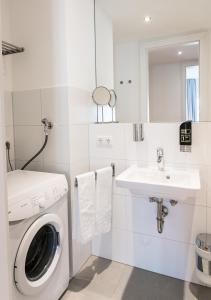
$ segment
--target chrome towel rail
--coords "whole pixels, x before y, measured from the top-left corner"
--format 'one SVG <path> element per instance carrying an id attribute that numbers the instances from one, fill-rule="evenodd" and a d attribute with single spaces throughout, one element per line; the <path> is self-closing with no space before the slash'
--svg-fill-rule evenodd
<path id="1" fill-rule="evenodd" d="M 116 174 L 115 169 L 115 164 L 113 163 L 111 163 L 112 171 L 112 176 L 115 177 L 115 172 Z M 75 184 L 74 182 L 75 187 L 78 187 L 78 182 L 76 177 L 75 180 Z M 97 179 L 97 174 L 95 171 L 95 179 Z"/>

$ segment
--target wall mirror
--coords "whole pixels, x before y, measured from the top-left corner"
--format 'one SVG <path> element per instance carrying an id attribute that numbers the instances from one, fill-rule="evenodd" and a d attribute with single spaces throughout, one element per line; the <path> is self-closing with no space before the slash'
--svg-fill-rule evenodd
<path id="1" fill-rule="evenodd" d="M 200 45 L 199 40 L 182 44 L 171 45 L 164 47 L 148 49 L 148 76 L 149 110 L 149 122 L 176 122 L 186 120 L 199 121 L 200 119 L 199 113 L 200 105 L 199 91 L 200 75 Z"/>
<path id="2" fill-rule="evenodd" d="M 98 72 L 99 84 L 107 84 L 115 90 L 118 99 L 115 109 L 115 118 L 120 122 L 181 122 L 187 120 L 191 120 L 195 122 L 206 121 L 211 121 L 211 90 L 209 86 L 209 79 L 211 67 L 211 53 L 209 49 L 211 44 L 211 20 L 209 13 L 211 6 L 211 2 L 207 0 L 198 1 L 180 0 L 169 3 L 165 1 L 129 0 L 122 1 L 118 0 L 95 0 L 96 16 L 96 38 L 97 54 L 96 65 Z"/>

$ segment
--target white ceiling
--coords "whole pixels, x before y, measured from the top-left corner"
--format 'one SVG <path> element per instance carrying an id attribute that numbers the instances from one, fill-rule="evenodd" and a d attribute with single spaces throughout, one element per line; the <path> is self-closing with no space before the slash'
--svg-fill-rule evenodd
<path id="1" fill-rule="evenodd" d="M 120 41 L 139 39 L 150 39 L 158 37 L 175 35 L 180 34 L 205 30 L 211 28 L 211 0 L 96 0 L 98 4 L 102 7 L 113 20 L 115 38 Z M 152 21 L 149 25 L 144 23 L 144 16 L 148 15 L 152 17 Z"/>
<path id="2" fill-rule="evenodd" d="M 200 48 L 199 44 L 181 44 L 179 45 L 175 45 L 170 47 L 160 48 L 154 49 L 149 52 L 149 63 L 150 65 L 155 64 L 160 64 L 175 63 L 191 61 L 199 61 Z M 182 55 L 178 55 L 178 51 L 182 51 Z"/>

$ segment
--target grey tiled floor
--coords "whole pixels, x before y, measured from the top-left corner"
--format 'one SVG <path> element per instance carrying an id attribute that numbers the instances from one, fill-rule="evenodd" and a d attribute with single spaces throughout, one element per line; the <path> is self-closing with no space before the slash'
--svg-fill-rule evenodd
<path id="1" fill-rule="evenodd" d="M 68 290 L 62 298 L 62 300 L 109 300 L 107 299 L 117 300 L 193 300 L 197 299 L 202 300 L 211 300 L 211 289 L 172 278 L 140 269 L 124 265 L 119 263 L 104 259 L 95 257 L 91 257 L 75 278 L 71 280 Z"/>

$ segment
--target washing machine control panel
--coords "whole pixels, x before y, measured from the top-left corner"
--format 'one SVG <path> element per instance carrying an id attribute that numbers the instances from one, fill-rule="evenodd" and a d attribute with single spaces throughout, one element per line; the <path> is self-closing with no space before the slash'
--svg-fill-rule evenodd
<path id="1" fill-rule="evenodd" d="M 35 215 L 43 212 L 47 209 L 53 205 L 58 201 L 65 195 L 66 195 L 68 191 L 68 187 L 66 179 L 62 175 L 62 177 L 48 184 L 44 184 L 37 189 L 32 190 L 34 191 L 29 191 L 16 198 L 14 202 L 9 205 L 8 212 L 9 222 L 17 221 L 29 218 Z"/>

